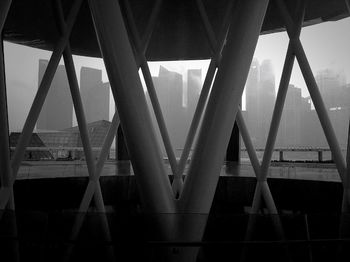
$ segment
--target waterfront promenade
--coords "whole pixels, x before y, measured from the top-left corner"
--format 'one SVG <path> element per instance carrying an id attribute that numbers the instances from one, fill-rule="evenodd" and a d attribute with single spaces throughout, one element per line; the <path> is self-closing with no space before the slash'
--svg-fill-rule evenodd
<path id="1" fill-rule="evenodd" d="M 269 172 L 268 178 L 278 178 L 320 181 L 340 182 L 340 180 L 337 169 L 333 163 L 303 162 L 272 162 Z M 27 179 L 54 178 L 63 177 L 88 177 L 86 161 L 76 160 L 74 161 L 24 161 L 19 170 L 18 179 L 22 180 Z M 229 162 L 224 162 L 221 169 L 221 176 L 254 177 L 253 169 L 249 161 L 243 158 L 240 164 Z M 129 161 L 123 161 L 107 160 L 102 172 L 102 176 L 107 176 L 134 175 L 132 167 Z M 168 175 L 172 175 L 169 162 L 165 160 Z M 187 171 L 185 168 L 185 175 Z"/>

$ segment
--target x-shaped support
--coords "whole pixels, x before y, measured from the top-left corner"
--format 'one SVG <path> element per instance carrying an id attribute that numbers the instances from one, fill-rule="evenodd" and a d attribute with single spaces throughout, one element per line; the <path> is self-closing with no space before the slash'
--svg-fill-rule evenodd
<path id="1" fill-rule="evenodd" d="M 99 158 L 95 166 L 91 167 L 90 169 L 94 169 L 95 175 L 94 179 L 90 179 L 79 208 L 79 213 L 76 218 L 70 237 L 72 241 L 76 240 L 78 236 L 85 218 L 84 214 L 86 213 L 88 209 L 93 196 L 97 195 L 102 197 L 99 181 L 99 178 L 102 172 L 103 167 L 118 127 L 120 122 L 120 121 L 117 111 L 113 118 L 112 123 L 105 138 Z M 79 126 L 82 126 L 82 140 L 85 132 L 85 138 L 88 142 L 86 147 L 90 148 L 85 118 L 83 115 L 83 111 L 78 87 L 74 71 L 74 67 L 70 50 L 66 49 L 64 53 L 67 52 L 67 66 L 66 64 L 67 74 L 71 75 L 74 73 L 70 81 L 70 85 L 74 87 L 77 107 L 76 109 Z M 154 22 L 160 6 L 161 1 L 157 1 L 154 8 L 149 22 L 146 31 L 143 42 L 144 43 L 143 52 L 146 50 L 153 27 Z M 66 251 L 64 255 L 65 260 L 69 259 L 73 246 L 70 246 Z M 64 26 L 63 16 L 62 12 L 58 15 L 60 27 Z M 58 10 L 63 10 L 59 5 L 60 1 L 56 0 L 56 6 Z M 110 240 L 109 229 L 107 232 L 107 240 Z M 114 90 L 112 89 L 115 102 L 116 95 Z M 105 219 L 105 228 L 108 228 L 108 224 Z M 92 160 L 92 154 L 90 149 L 88 152 L 91 156 Z M 78 118 L 78 110 L 80 116 Z M 79 122 L 80 118 L 81 125 Z"/>
<path id="2" fill-rule="evenodd" d="M 205 79 L 201 93 L 194 115 L 179 163 L 177 163 L 174 152 L 173 147 L 172 147 L 156 93 L 145 55 L 146 48 L 142 48 L 141 41 L 139 36 L 137 30 L 129 3 L 128 1 L 124 1 L 126 11 L 126 15 L 133 42 L 136 49 L 136 55 L 137 63 L 141 68 L 153 108 L 168 157 L 171 168 L 174 175 L 174 180 L 172 184 L 173 192 L 176 198 L 180 197 L 182 191 L 183 183 L 182 177 L 192 144 L 199 125 L 200 120 L 203 113 L 213 79 L 221 57 L 221 52 L 229 25 L 229 20 L 232 14 L 233 1 L 229 3 L 223 22 L 223 28 L 219 38 L 220 39 L 217 43 L 204 7 L 200 0 L 196 2 L 205 28 L 209 36 L 209 39 L 214 55 L 209 66 L 208 72 Z M 161 1 L 158 1 L 154 9 L 158 11 L 158 9 Z M 157 16 L 153 15 L 152 14 L 150 22 L 155 22 L 151 20 Z M 151 32 L 151 30 L 146 30 L 146 34 Z"/>
<path id="3" fill-rule="evenodd" d="M 147 46 L 142 47 L 142 42 L 139 36 L 138 32 L 132 12 L 129 1 L 123 1 L 125 8 L 127 21 L 131 32 L 131 39 L 133 40 L 135 48 L 135 55 L 137 62 L 138 68 L 141 68 L 143 76 L 149 95 L 150 99 L 160 132 L 173 174 L 177 174 L 177 163 L 175 155 L 170 139 L 159 102 L 154 85 L 147 61 L 145 55 L 146 49 L 147 51 Z M 145 32 L 149 34 L 149 36 L 145 35 L 144 39 L 145 38 L 150 38 L 152 33 L 156 19 L 162 0 L 158 0 L 156 3 L 152 13 L 148 28 L 151 28 Z"/>
<path id="4" fill-rule="evenodd" d="M 63 56 L 66 68 L 79 128 L 86 157 L 89 176 L 89 183 L 85 194 L 80 206 L 79 211 L 84 214 L 87 210 L 93 196 L 95 197 L 95 204 L 99 212 L 105 212 L 99 179 L 104 162 L 106 159 L 119 123 L 119 118 L 117 113 L 113 118 L 111 127 L 105 139 L 104 144 L 98 162 L 95 166 L 85 118 L 79 91 L 78 83 L 75 72 L 73 60 L 69 44 L 69 37 L 81 4 L 82 0 L 76 0 L 73 4 L 67 19 L 67 23 L 65 23 L 62 9 L 60 1 L 56 1 L 56 9 L 57 21 L 61 35 L 62 35 L 55 48 L 52 55 L 42 80 L 30 111 L 23 129 L 22 135 L 20 139 L 11 163 L 13 175 L 9 181 L 10 187 L 6 187 L 2 188 L 0 193 L 1 197 L 1 206 L 5 206 L 9 199 L 13 183 L 15 182 L 16 177 L 26 146 L 29 141 L 35 124 L 39 115 L 49 89 L 60 59 L 63 52 Z M 77 235 L 80 230 L 74 230 L 80 227 L 84 219 L 80 216 L 77 220 L 73 230 L 73 236 Z M 104 216 L 103 226 L 108 240 L 110 239 L 107 220 Z"/>
<path id="5" fill-rule="evenodd" d="M 294 23 L 291 17 L 283 0 L 275 0 L 278 6 L 285 23 L 287 32 L 292 41 L 291 41 L 294 53 L 297 59 L 306 84 L 309 92 L 322 127 L 328 143 L 330 148 L 337 168 L 344 187 L 346 187 L 345 181 L 346 173 L 346 164 L 342 155 L 340 147 L 337 138 L 336 138 L 332 124 L 330 120 L 315 79 L 303 47 L 299 38 L 293 38 L 293 33 Z"/>
<path id="6" fill-rule="evenodd" d="M 260 165 L 257 175 L 257 184 L 252 207 L 252 212 L 253 214 L 257 213 L 260 207 L 260 198 L 259 194 L 261 194 L 264 198 L 268 208 L 271 214 L 276 214 L 278 213 L 266 180 L 267 179 L 268 171 L 272 156 L 275 143 L 282 114 L 290 80 L 295 58 L 292 41 L 299 38 L 302 24 L 304 17 L 306 1 L 303 1 L 303 5 L 297 13 L 297 21 L 292 30 L 293 30 L 287 51 L 277 96 L 276 102 L 273 113 L 270 128 L 267 139 L 261 167 Z M 253 165 L 254 166 L 258 165 L 258 162 Z M 255 158 L 252 160 L 256 162 Z"/>
<path id="7" fill-rule="evenodd" d="M 176 193 L 181 195 L 182 190 L 183 186 L 182 178 L 183 174 L 190 151 L 202 117 L 209 94 L 210 90 L 216 71 L 220 63 L 222 49 L 226 38 L 230 23 L 230 20 L 232 16 L 232 11 L 235 1 L 232 1 L 228 4 L 226 12 L 224 16 L 222 29 L 219 36 L 218 41 L 216 38 L 202 2 L 199 0 L 197 3 L 198 9 L 202 19 L 203 25 L 206 31 L 208 39 L 214 55 L 211 60 L 209 66 L 202 88 L 200 95 L 186 139 L 183 152 L 182 152 L 173 184 L 173 189 Z"/>
<path id="8" fill-rule="evenodd" d="M 270 131 L 268 137 L 261 167 L 259 169 L 259 175 L 253 202 L 252 211 L 253 215 L 257 212 L 260 206 L 260 199 L 259 195 L 263 194 L 269 210 L 276 211 L 271 213 L 277 213 L 276 207 L 271 205 L 274 202 L 272 196 L 268 189 L 268 186 L 266 181 L 267 173 L 271 159 L 281 117 L 284 103 L 295 57 L 297 58 L 306 83 L 313 101 L 328 142 L 335 160 L 337 168 L 344 185 L 343 212 L 349 205 L 346 188 L 350 188 L 349 183 L 345 182 L 346 175 L 345 172 L 349 172 L 344 161 L 340 149 L 320 93 L 306 56 L 299 38 L 303 16 L 299 17 L 299 21 L 294 22 L 283 0 L 276 0 L 279 9 L 286 24 L 286 28 L 290 39 L 278 93 L 271 123 Z M 246 144 L 247 150 L 253 165 L 254 170 L 259 167 L 257 159 L 252 147 L 249 143 L 250 137 L 241 131 Z M 247 235 L 251 235 L 253 223 L 251 219 L 248 223 Z M 248 146 L 246 142 L 248 140 Z"/>
<path id="9" fill-rule="evenodd" d="M 102 168 L 106 159 L 119 123 L 119 118 L 117 112 L 115 113 L 110 127 L 106 137 L 97 163 L 95 164 L 90 141 L 82 102 L 81 98 L 72 55 L 69 42 L 68 42 L 63 53 L 64 61 L 70 89 L 76 114 L 78 125 L 86 159 L 89 176 L 89 182 L 80 205 L 70 239 L 72 241 L 76 240 L 93 196 L 95 204 L 102 220 L 102 224 L 107 242 L 111 240 L 109 228 L 107 219 L 104 214 L 105 208 L 100 185 L 99 178 L 101 174 Z M 54 5 L 56 12 L 56 23 L 61 34 L 64 35 L 66 30 L 66 25 L 64 18 L 63 10 L 61 4 L 61 0 L 55 0 Z M 73 248 L 73 245 L 69 246 L 64 255 L 64 259 L 68 259 Z"/>
<path id="10" fill-rule="evenodd" d="M 164 166 L 161 160 L 160 151 L 156 141 L 140 80 L 138 76 L 137 67 L 125 28 L 118 2 L 109 1 L 103 4 L 90 0 L 89 3 L 102 54 L 104 58 L 108 75 L 111 83 L 111 87 L 116 89 L 117 97 L 117 106 L 131 159 L 139 187 L 141 198 L 146 202 L 144 206 L 153 212 L 172 212 L 176 210 L 172 193 L 169 195 L 168 187 L 170 183 L 165 175 Z M 207 198 L 211 199 L 215 191 L 219 172 L 225 152 L 230 135 L 230 127 L 234 122 L 237 106 L 232 111 L 228 110 L 237 102 L 239 103 L 245 80 L 245 73 L 248 73 L 252 52 L 255 48 L 257 38 L 260 32 L 261 24 L 267 5 L 267 1 L 260 2 L 250 1 L 241 1 L 240 6 L 243 11 L 255 16 L 253 20 L 244 18 L 241 13 L 237 13 L 234 26 L 231 26 L 232 32 L 228 35 L 225 53 L 221 61 L 220 67 L 216 76 L 203 120 L 196 147 L 184 186 L 184 191 L 179 200 L 181 206 L 179 210 L 194 212 L 201 210 L 206 213 L 210 210 L 211 202 Z M 244 32 L 245 37 L 236 41 L 236 37 Z M 231 83 L 235 83 L 238 88 L 232 88 Z M 201 191 L 209 189 L 207 194 Z M 219 115 L 215 118 L 215 110 Z M 246 49 L 248 52 L 237 51 Z M 234 101 L 228 100 L 232 96 Z M 117 31 L 118 37 L 114 36 Z M 240 63 L 240 67 L 235 66 Z"/>
<path id="11" fill-rule="evenodd" d="M 100 188 L 99 179 L 98 181 L 99 176 L 96 171 L 88 130 L 81 97 L 80 95 L 78 82 L 74 66 L 74 63 L 69 42 L 68 42 L 63 52 L 63 57 L 65 66 L 70 89 L 72 96 L 73 103 L 76 114 L 79 129 L 84 151 L 88 170 L 89 178 L 89 185 L 94 184 L 96 188 Z M 63 11 L 60 0 L 54 0 L 56 13 L 58 28 L 61 34 L 64 35 L 66 30 L 66 24 L 65 24 Z M 99 189 L 98 192 L 100 193 L 94 194 L 95 198 L 95 203 L 97 208 L 99 212 L 105 212 L 102 196 Z M 78 210 L 81 212 L 83 210 Z"/>
<path id="12" fill-rule="evenodd" d="M 22 133 L 17 145 L 12 159 L 11 160 L 11 169 L 12 175 L 9 182 L 9 187 L 5 187 L 1 188 L 0 193 L 0 207 L 4 207 L 8 202 L 10 198 L 11 194 L 11 189 L 16 179 L 19 168 L 24 155 L 26 147 L 30 141 L 33 130 L 36 122 L 39 116 L 40 112 L 45 100 L 55 73 L 63 52 L 67 43 L 75 21 L 75 19 L 79 11 L 82 1 L 83 0 L 76 0 L 73 4 L 69 14 L 67 18 L 67 25 L 65 34 L 58 40 L 57 44 L 54 48 L 53 52 L 37 92 L 25 123 L 23 128 Z"/>
<path id="13" fill-rule="evenodd" d="M 261 166 L 258 159 L 249 134 L 240 111 L 237 115 L 236 120 L 244 142 L 246 146 L 249 157 L 256 175 L 257 181 L 253 199 L 252 208 L 250 212 L 245 239 L 247 241 L 251 240 L 255 226 L 255 215 L 258 213 L 261 206 L 261 199 L 264 198 L 269 213 L 276 216 L 273 222 L 276 231 L 281 239 L 284 239 L 284 231 L 280 220 L 278 216 L 278 212 L 272 195 L 267 182 L 268 171 L 271 160 L 276 139 L 285 101 L 287 93 L 295 58 L 292 41 L 299 38 L 300 33 L 305 12 L 306 1 L 303 1 L 302 5 L 296 9 L 296 23 L 294 27 L 291 39 L 289 43 L 286 55 L 278 91 L 276 102 L 273 113 L 270 127 L 263 157 Z M 241 256 L 241 261 L 245 260 L 246 253 L 247 249 L 243 249 Z M 285 251 L 288 255 L 288 250 Z M 300 5 L 301 1 L 298 2 Z"/>

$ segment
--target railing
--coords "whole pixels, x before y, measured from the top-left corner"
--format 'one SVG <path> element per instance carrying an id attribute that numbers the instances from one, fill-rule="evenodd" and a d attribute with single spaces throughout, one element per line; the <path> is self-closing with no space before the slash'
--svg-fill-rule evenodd
<path id="1" fill-rule="evenodd" d="M 323 157 L 323 153 L 326 152 L 331 152 L 330 148 L 322 147 L 288 147 L 286 148 L 275 148 L 274 150 L 275 152 L 279 152 L 279 161 L 284 162 L 282 161 L 286 161 L 284 157 L 284 152 L 317 152 L 318 156 L 318 160 L 319 162 L 323 162 L 324 161 Z M 46 147 L 27 147 L 26 150 L 29 151 L 51 151 L 49 152 L 56 151 L 84 151 L 84 147 L 68 147 L 64 146 L 48 147 L 44 146 Z M 91 147 L 92 151 L 101 151 L 103 147 Z M 263 148 L 258 148 L 254 150 L 258 151 L 256 152 L 262 152 L 266 150 Z M 246 148 L 241 148 L 241 151 L 246 152 Z M 177 148 L 177 151 L 181 151 L 184 149 L 182 148 Z M 15 147 L 10 147 L 11 150 L 15 150 Z M 333 161 L 333 157 L 331 153 L 331 161 Z M 192 148 L 191 151 L 193 151 Z"/>
<path id="2" fill-rule="evenodd" d="M 275 147 L 274 152 L 279 152 L 279 161 L 283 162 L 287 160 L 284 157 L 284 152 L 317 152 L 318 156 L 318 162 L 323 162 L 324 160 L 324 152 L 330 152 L 331 156 L 331 162 L 333 162 L 333 156 L 331 152 L 330 148 L 324 147 L 287 147 L 283 148 L 276 148 Z M 258 148 L 257 147 L 256 152 L 263 152 L 266 150 L 263 148 Z M 182 148 L 176 148 L 178 149 L 176 150 L 181 152 L 184 149 Z M 241 151 L 245 152 L 247 151 L 246 148 L 241 148 Z M 344 151 L 345 153 L 345 149 L 341 149 Z M 192 148 L 191 151 L 193 151 Z"/>
<path id="3" fill-rule="evenodd" d="M 285 162 L 284 156 L 284 152 L 317 152 L 318 154 L 318 162 L 323 162 L 323 152 L 331 152 L 330 148 L 320 147 L 288 147 L 286 148 L 275 148 L 274 150 L 275 152 L 279 152 L 279 161 L 283 162 L 284 160 Z M 254 149 L 258 152 L 261 152 L 266 150 L 263 148 L 257 148 L 259 149 Z M 241 151 L 246 151 L 246 148 L 241 148 Z M 333 163 L 333 156 L 331 153 L 331 160 Z"/>
<path id="4" fill-rule="evenodd" d="M 40 152 L 44 151 L 46 152 L 50 152 L 55 160 L 60 159 L 65 159 L 69 160 L 78 159 L 85 159 L 84 147 L 80 147 L 60 146 L 43 146 L 41 147 L 26 147 L 26 152 Z M 93 147 L 91 148 L 92 152 L 101 152 L 102 148 L 103 147 Z M 15 151 L 16 147 L 10 147 L 11 152 Z M 41 159 L 34 159 L 37 160 L 46 160 L 48 159 L 43 159 L 39 158 Z M 27 160 L 33 160 L 31 158 Z"/>
<path id="5" fill-rule="evenodd" d="M 70 150 L 75 150 L 82 151 L 85 149 L 82 147 L 68 147 L 64 146 L 60 147 L 61 146 L 55 147 L 50 147 L 44 146 L 42 147 L 26 147 L 26 150 L 31 151 L 48 151 L 61 150 L 65 150 L 69 151 Z M 99 151 L 97 150 L 102 150 L 102 147 L 93 147 L 90 149 L 94 150 Z M 15 150 L 17 148 L 15 147 L 10 147 L 11 150 Z"/>

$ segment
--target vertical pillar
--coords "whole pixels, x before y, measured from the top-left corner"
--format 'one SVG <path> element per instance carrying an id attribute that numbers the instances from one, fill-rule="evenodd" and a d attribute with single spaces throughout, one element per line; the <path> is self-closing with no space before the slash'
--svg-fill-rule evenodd
<path id="1" fill-rule="evenodd" d="M 323 160 L 323 152 L 322 151 L 318 151 L 318 162 L 322 162 Z"/>
<path id="2" fill-rule="evenodd" d="M 9 132 L 6 87 L 5 67 L 4 62 L 4 56 L 2 32 L 12 0 L 4 0 L 0 2 L 0 176 L 1 188 L 5 188 L 5 194 L 0 194 L 0 201 L 1 209 L 5 208 L 7 203 L 7 207 L 11 210 L 14 210 L 15 206 L 14 202 L 13 187 L 11 182 L 12 172 L 10 161 Z M 11 235 L 15 240 L 18 237 L 16 221 L 16 214 L 12 212 L 7 214 L 11 217 L 9 225 L 10 229 Z M 11 253 L 12 261 L 20 261 L 19 250 L 18 242 L 14 240 L 11 246 Z M 0 219 L 3 214 L 2 212 L 0 215 Z"/>
<path id="3" fill-rule="evenodd" d="M 230 1 L 227 7 L 226 12 L 223 19 L 223 28 L 217 40 L 212 38 L 214 37 L 210 37 L 212 29 L 209 22 L 207 22 L 208 18 L 205 13 L 203 8 L 201 12 L 200 12 L 203 20 L 204 26 L 207 31 L 208 38 L 211 43 L 216 42 L 217 46 L 213 51 L 215 54 L 211 60 L 202 88 L 196 108 L 190 126 L 185 142 L 184 149 L 181 155 L 180 160 L 178 164 L 178 170 L 177 175 L 182 176 L 193 142 L 201 119 L 204 111 L 208 96 L 217 68 L 220 63 L 221 58 L 221 54 L 229 27 L 231 18 L 232 18 L 233 1 Z M 196 2 L 201 5 L 201 0 Z"/>
<path id="4" fill-rule="evenodd" d="M 128 150 L 139 187 L 140 197 L 142 200 L 145 211 L 159 213 L 171 213 L 175 212 L 175 207 L 170 182 L 166 174 L 166 170 L 162 158 L 161 150 L 156 137 L 140 79 L 136 63 L 126 30 L 118 1 L 110 0 L 101 1 L 93 0 L 89 0 L 90 9 L 92 14 L 95 29 L 111 86 L 115 94 L 115 98 Z"/>
<path id="5" fill-rule="evenodd" d="M 349 117 L 348 130 L 347 150 L 346 157 L 346 170 L 344 188 L 343 195 L 342 208 L 342 212 L 345 213 L 349 213 L 350 211 L 350 119 Z M 346 5 L 349 13 L 350 15 L 350 2 L 349 0 L 345 0 Z M 332 163 L 334 160 L 333 151 L 332 153 L 331 151 L 331 155 Z"/>
<path id="6" fill-rule="evenodd" d="M 257 178 L 259 177 L 260 169 L 260 164 L 254 147 L 243 117 L 242 114 L 241 110 L 238 110 L 236 117 L 236 122 L 237 124 L 242 137 L 242 139 L 246 147 L 247 152 L 252 165 L 254 171 Z"/>
<path id="7" fill-rule="evenodd" d="M 195 148 L 187 177 L 185 183 L 180 201 L 181 201 L 181 212 L 208 213 L 210 209 L 216 188 L 220 172 L 221 167 L 234 123 L 248 73 L 258 39 L 268 3 L 268 0 L 257 1 L 251 0 L 239 1 L 236 10 L 239 10 L 234 17 L 227 38 L 226 46 L 223 51 L 222 59 L 214 82 L 201 128 L 199 133 L 197 146 Z"/>
<path id="8" fill-rule="evenodd" d="M 133 17 L 130 5 L 128 1 L 124 1 L 127 21 L 129 22 L 130 29 L 135 45 L 136 52 L 140 61 L 140 65 L 143 76 L 148 92 L 153 109 L 154 114 L 156 119 L 164 146 L 165 150 L 167 154 L 172 171 L 176 178 L 177 167 L 177 163 L 174 151 L 170 139 L 169 135 L 162 112 L 157 96 L 156 92 L 146 58 L 142 52 L 141 41 L 139 37 L 138 31 Z"/>
<path id="9" fill-rule="evenodd" d="M 284 154 L 283 150 L 280 150 L 279 153 L 279 160 L 280 162 L 284 161 L 284 157 L 283 152 Z"/>
<path id="10" fill-rule="evenodd" d="M 9 9 L 11 4 L 11 0 L 6 0 L 0 2 L 0 177 L 1 187 L 7 187 L 11 186 L 10 180 L 11 180 L 10 152 L 9 141 L 8 111 L 7 105 L 6 84 L 4 58 L 3 44 L 2 37 L 2 31 L 7 15 Z"/>
<path id="11" fill-rule="evenodd" d="M 342 210 L 343 213 L 350 213 L 350 121 L 349 119 L 348 134 L 347 148 L 346 161 L 347 166 L 346 173 L 344 187 L 343 195 Z"/>
<path id="12" fill-rule="evenodd" d="M 240 148 L 241 150 L 240 141 L 239 129 L 237 123 L 238 122 L 235 122 L 231 135 L 228 145 L 226 153 L 226 161 L 239 162 L 240 162 Z"/>
<path id="13" fill-rule="evenodd" d="M 130 159 L 127 148 L 125 142 L 125 140 L 123 132 L 121 126 L 119 126 L 117 132 L 116 146 L 117 152 L 117 160 L 130 160 Z"/>

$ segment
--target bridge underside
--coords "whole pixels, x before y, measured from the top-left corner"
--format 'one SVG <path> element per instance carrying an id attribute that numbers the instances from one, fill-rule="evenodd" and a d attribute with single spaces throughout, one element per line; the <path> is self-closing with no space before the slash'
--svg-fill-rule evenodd
<path id="1" fill-rule="evenodd" d="M 106 211 L 106 194 L 115 193 L 101 186 L 101 172 L 120 122 L 133 168 L 142 212 L 151 217 L 164 243 L 202 243 L 205 238 L 207 222 L 219 181 L 220 171 L 235 121 L 243 138 L 255 175 L 254 193 L 250 191 L 249 206 L 250 215 L 246 218 L 243 241 L 251 243 L 259 224 L 255 218 L 265 206 L 267 213 L 273 217 L 272 226 L 279 241 L 286 241 L 287 232 L 283 226 L 282 212 L 277 191 L 271 193 L 270 183 L 267 179 L 279 125 L 295 57 L 298 62 L 327 140 L 337 169 L 340 176 L 343 192 L 341 208 L 336 211 L 340 214 L 350 212 L 349 148 L 346 161 L 343 157 L 320 93 L 299 37 L 302 26 L 315 22 L 314 19 L 335 19 L 345 16 L 349 1 L 290 1 L 246 0 L 228 1 L 226 6 L 215 6 L 214 1 L 193 1 L 193 8 L 189 8 L 188 1 L 175 2 L 156 0 L 151 8 L 142 6 L 143 1 L 88 0 L 60 1 L 31 1 L 32 5 L 28 6 L 29 1 L 19 1 L 3 0 L 0 5 L 0 28 L 5 40 L 54 50 L 33 102 L 16 149 L 11 159 L 9 152 L 7 108 L 3 51 L 0 52 L 0 160 L 1 174 L 0 209 L 8 209 L 12 216 L 12 236 L 18 233 L 15 208 L 17 191 L 14 187 L 21 162 L 61 57 L 64 61 L 85 154 L 89 176 L 79 202 L 75 209 L 76 215 L 67 241 L 75 242 L 84 230 L 91 203 L 98 211 L 104 242 L 113 243 L 113 230 Z M 239 107 L 244 87 L 259 35 L 282 27 L 286 30 L 290 39 L 262 162 L 258 159 Z M 205 58 L 209 57 L 211 61 L 180 160 L 176 160 L 146 60 Z M 93 156 L 72 56 L 72 52 L 103 57 L 117 109 L 97 162 Z M 197 244 L 190 247 L 171 248 L 166 245 L 160 254 L 165 261 L 194 261 L 202 254 Z M 155 128 L 159 129 L 174 177 L 170 180 L 166 172 Z M 337 241 L 343 241 L 349 232 L 348 223 L 341 219 L 335 226 L 339 228 Z M 139 73 L 140 68 L 152 103 L 152 109 L 148 108 Z M 196 133 L 198 137 L 185 179 L 183 173 Z M 63 252 L 65 259 L 70 259 L 74 248 L 69 244 Z M 248 246 L 241 247 L 240 257 L 243 261 L 249 257 Z M 55 186 L 63 196 L 65 192 L 64 185 L 53 179 Z M 112 244 L 106 252 L 109 259 L 116 256 Z M 293 253 L 293 247 L 282 246 L 282 253 L 287 254 Z M 150 110 L 154 111 L 158 126 L 152 126 Z M 292 202 L 297 199 L 298 192 L 293 190 L 288 199 Z M 183 23 L 179 28 L 171 23 L 173 16 Z M 199 23 L 191 23 L 192 15 L 195 9 L 197 13 Z M 36 5 L 35 20 L 26 15 Z M 159 48 L 158 44 L 166 45 L 174 41 L 174 48 Z M 11 245 L 18 256 L 18 240 Z M 78 46 L 78 42 L 90 43 L 85 46 Z M 56 209 L 56 202 L 52 202 L 52 208 Z M 31 23 L 22 24 L 28 18 Z M 17 11 L 21 18 L 16 20 Z M 199 38 L 207 39 L 206 44 Z M 28 187 L 28 195 L 33 190 Z M 162 12 L 169 9 L 170 13 Z"/>

